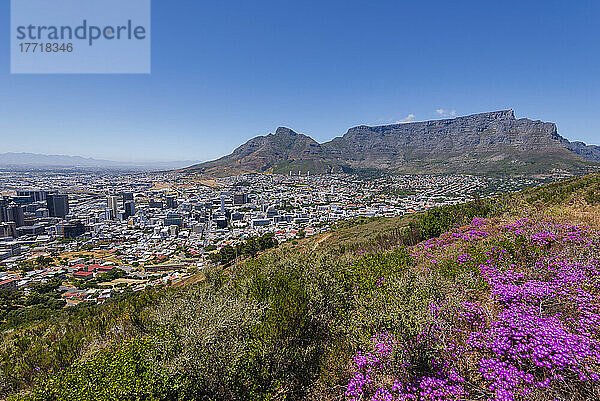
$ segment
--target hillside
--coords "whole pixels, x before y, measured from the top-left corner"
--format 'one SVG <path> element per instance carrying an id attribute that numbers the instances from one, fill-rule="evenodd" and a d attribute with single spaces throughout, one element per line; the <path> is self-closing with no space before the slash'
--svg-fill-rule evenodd
<path id="1" fill-rule="evenodd" d="M 559 135 L 555 124 L 523 118 L 517 120 L 512 109 L 447 119 L 371 127 L 360 126 L 349 129 L 347 133 L 321 145 L 306 135 L 298 134 L 287 128 L 278 128 L 275 134 L 257 137 L 236 149 L 232 154 L 211 162 L 202 163 L 183 170 L 225 176 L 253 172 L 266 172 L 285 173 L 297 171 L 319 173 L 373 169 L 399 173 L 450 173 L 463 172 L 489 174 L 532 173 L 548 172 L 556 169 L 569 171 L 573 173 L 582 171 L 600 160 L 600 151 L 598 147 L 577 142 L 571 142 Z"/>
<path id="2" fill-rule="evenodd" d="M 205 270 L 200 283 L 181 288 L 137 294 L 101 306 L 73 309 L 49 318 L 3 316 L 4 340 L 0 348 L 1 389 L 5 395 L 29 389 L 12 400 L 110 400 L 114 399 L 191 400 L 484 400 L 587 400 L 600 398 L 600 257 L 600 175 L 594 174 L 469 204 L 432 209 L 424 213 L 389 219 L 359 219 L 340 223 L 336 229 L 321 236 L 292 241 L 238 264 Z"/>
<path id="3" fill-rule="evenodd" d="M 287 128 L 281 127 L 273 134 L 256 137 L 234 150 L 232 154 L 213 161 L 194 166 L 186 170 L 197 170 L 220 176 L 236 175 L 249 172 L 281 171 L 282 169 L 323 171 L 327 171 L 330 167 L 320 160 L 326 159 L 326 154 L 320 145 L 310 137 L 295 132 Z"/>

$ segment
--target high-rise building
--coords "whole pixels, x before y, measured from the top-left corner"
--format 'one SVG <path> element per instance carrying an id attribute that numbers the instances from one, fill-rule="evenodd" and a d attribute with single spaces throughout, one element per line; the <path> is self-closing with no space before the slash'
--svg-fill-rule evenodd
<path id="1" fill-rule="evenodd" d="M 47 203 L 47 208 L 51 217 L 58 217 L 62 218 L 66 217 L 69 213 L 69 209 L 68 194 L 48 194 L 46 199 Z"/>
<path id="2" fill-rule="evenodd" d="M 15 203 L 10 203 L 6 208 L 6 221 L 15 223 L 17 228 L 24 225 L 24 213 L 23 208 Z"/>
<path id="3" fill-rule="evenodd" d="M 18 195 L 12 197 L 12 201 L 20 205 L 27 205 L 32 203 L 33 202 L 30 196 L 18 196 Z"/>
<path id="4" fill-rule="evenodd" d="M 213 222 L 216 224 L 217 228 L 222 229 L 226 228 L 228 224 L 228 222 L 225 216 L 215 216 L 217 217 L 213 218 Z"/>
<path id="5" fill-rule="evenodd" d="M 135 215 L 135 203 L 133 200 L 129 200 L 129 201 L 124 202 L 124 219 L 126 219 L 130 217 Z"/>
<path id="6" fill-rule="evenodd" d="M 43 235 L 45 232 L 45 227 L 39 224 L 34 224 L 36 225 L 18 227 L 17 230 L 17 236 L 30 235 L 36 236 L 39 235 Z"/>
<path id="7" fill-rule="evenodd" d="M 7 199 L 5 198 L 1 198 L 0 201 L 0 222 L 6 222 L 7 220 L 6 211 L 6 207 L 9 203 Z"/>
<path id="8" fill-rule="evenodd" d="M 2 222 L 4 223 L 0 223 L 0 238 L 11 237 L 16 237 L 16 224 L 13 222 Z"/>
<path id="9" fill-rule="evenodd" d="M 63 226 L 63 237 L 66 238 L 75 238 L 85 234 L 86 231 L 85 226 L 82 222 L 78 221 L 73 221 Z"/>
<path id="10" fill-rule="evenodd" d="M 109 195 L 107 198 L 107 206 L 110 211 L 112 219 L 116 218 L 118 214 L 118 197 L 113 195 Z"/>
<path id="11" fill-rule="evenodd" d="M 171 212 L 167 214 L 167 216 L 164 221 L 164 225 L 168 227 L 169 226 L 175 225 L 179 227 L 183 227 L 183 220 L 182 216 L 178 213 L 173 213 Z"/>
<path id="12" fill-rule="evenodd" d="M 29 197 L 31 200 L 31 202 L 46 201 L 47 199 L 47 193 L 46 191 L 36 190 L 28 190 L 24 191 L 17 191 L 17 196 L 20 197 Z"/>
<path id="13" fill-rule="evenodd" d="M 246 204 L 247 202 L 248 204 L 248 195 L 245 193 L 237 193 L 233 195 L 233 204 L 237 206 Z"/>
<path id="14" fill-rule="evenodd" d="M 166 208 L 169 209 L 176 209 L 177 207 L 177 198 L 174 196 L 167 196 L 166 199 Z"/>

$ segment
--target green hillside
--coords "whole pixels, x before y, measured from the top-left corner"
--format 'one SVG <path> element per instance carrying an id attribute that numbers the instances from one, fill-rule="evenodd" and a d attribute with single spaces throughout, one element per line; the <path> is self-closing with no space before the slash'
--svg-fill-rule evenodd
<path id="1" fill-rule="evenodd" d="M 600 175 L 590 175 L 501 197 L 430 210 L 421 214 L 389 219 L 360 219 L 340 223 L 336 229 L 323 235 L 289 242 L 236 265 L 226 265 L 205 271 L 199 283 L 180 288 L 131 294 L 102 306 L 81 306 L 58 312 L 29 310 L 19 315 L 2 309 L 4 338 L 0 346 L 0 391 L 12 400 L 523 400 L 600 400 L 600 241 Z"/>

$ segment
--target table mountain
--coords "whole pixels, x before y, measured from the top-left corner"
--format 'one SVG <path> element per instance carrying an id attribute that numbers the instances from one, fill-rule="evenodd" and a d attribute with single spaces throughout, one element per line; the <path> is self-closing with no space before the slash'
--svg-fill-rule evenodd
<path id="1" fill-rule="evenodd" d="M 356 171 L 372 169 L 403 173 L 472 173 L 495 174 L 518 173 L 540 173 L 558 169 L 574 172 L 588 168 L 600 160 L 600 147 L 587 145 L 580 142 L 571 142 L 559 135 L 555 124 L 526 118 L 516 119 L 513 110 L 503 110 L 448 119 L 377 126 L 359 126 L 350 129 L 342 136 L 321 144 L 307 136 L 282 127 L 278 128 L 274 134 L 256 137 L 239 147 L 231 154 L 214 161 L 203 163 L 190 167 L 185 171 L 198 171 L 223 176 L 252 172 L 271 172 L 286 173 L 290 171 L 321 173 L 333 171 Z"/>

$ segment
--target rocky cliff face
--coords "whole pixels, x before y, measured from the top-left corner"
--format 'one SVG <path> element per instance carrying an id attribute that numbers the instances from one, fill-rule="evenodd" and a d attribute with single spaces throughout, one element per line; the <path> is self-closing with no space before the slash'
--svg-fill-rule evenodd
<path id="1" fill-rule="evenodd" d="M 516 119 L 513 110 L 505 110 L 448 119 L 373 127 L 363 126 L 352 128 L 343 136 L 322 145 L 340 162 L 345 160 L 354 167 L 381 167 L 402 170 L 417 170 L 419 165 L 425 164 L 437 171 L 459 169 L 465 167 L 474 168 L 473 163 L 480 163 L 479 169 L 493 166 L 483 167 L 491 162 L 496 165 L 503 161 L 513 164 L 528 161 L 542 154 L 555 154 L 564 158 L 573 158 L 562 142 L 555 124 L 525 119 Z"/>
<path id="2" fill-rule="evenodd" d="M 321 145 L 306 135 L 298 134 L 287 128 L 278 128 L 276 133 L 254 138 L 238 148 L 230 155 L 215 161 L 193 166 L 192 169 L 216 172 L 221 175 L 225 172 L 273 171 L 282 172 L 301 170 L 319 173 L 343 169 L 347 171 L 370 168 L 410 173 L 437 173 L 454 172 L 477 173 L 543 172 L 555 169 L 580 169 L 587 165 L 586 161 L 600 161 L 600 148 L 577 142 L 572 143 L 559 135 L 555 124 L 527 119 L 516 119 L 513 110 L 503 110 L 448 119 L 380 126 L 360 126 L 349 129 L 346 134 Z"/>
<path id="3" fill-rule="evenodd" d="M 584 143 L 579 141 L 573 142 L 566 141 L 566 146 L 569 150 L 578 155 L 589 161 L 600 163 L 600 146 L 592 145 L 587 145 Z"/>
<path id="4" fill-rule="evenodd" d="M 396 155 L 413 155 L 418 157 L 436 155 L 459 154 L 471 151 L 480 151 L 484 152 L 502 150 L 509 147 L 522 151 L 553 147 L 559 144 L 557 130 L 555 124 L 525 119 L 516 120 L 512 110 L 472 115 L 450 119 L 372 127 L 362 126 L 352 128 L 341 138 L 337 138 L 328 144 L 334 149 L 342 147 L 360 153 L 377 151 Z"/>

